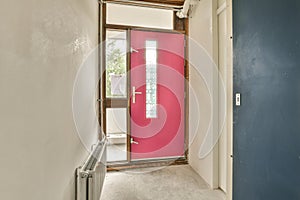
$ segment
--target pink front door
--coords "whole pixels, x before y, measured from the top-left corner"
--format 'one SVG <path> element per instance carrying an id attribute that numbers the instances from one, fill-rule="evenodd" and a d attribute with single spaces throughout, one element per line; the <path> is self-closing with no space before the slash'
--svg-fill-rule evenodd
<path id="1" fill-rule="evenodd" d="M 131 40 L 131 54 L 130 79 L 131 93 L 130 102 L 131 124 L 131 160 L 168 158 L 184 156 L 184 130 L 185 124 L 184 87 L 185 83 L 184 74 L 184 50 L 185 42 L 183 34 L 133 30 L 130 32 Z"/>

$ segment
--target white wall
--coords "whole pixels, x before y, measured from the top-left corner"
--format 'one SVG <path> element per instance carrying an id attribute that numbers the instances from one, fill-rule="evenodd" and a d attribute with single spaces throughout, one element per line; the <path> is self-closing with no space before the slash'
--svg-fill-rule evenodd
<path id="1" fill-rule="evenodd" d="M 73 85 L 77 70 L 85 57 L 96 45 L 98 32 L 97 28 L 98 22 L 98 4 L 96 0 L 38 0 L 16 1 L 2 0 L 0 4 L 0 48 L 0 164 L 0 199 L 15 200 L 74 200 L 74 171 L 77 166 L 81 165 L 88 153 L 79 140 L 72 117 L 72 95 Z"/>
<path id="2" fill-rule="evenodd" d="M 213 188 L 218 187 L 218 151 L 217 147 L 211 150 L 209 154 L 204 157 L 199 156 L 199 151 L 201 146 L 205 139 L 206 134 L 209 133 L 212 141 L 208 140 L 208 146 L 213 146 L 214 142 L 215 132 L 218 124 L 216 119 L 211 121 L 211 118 L 216 117 L 213 113 L 212 105 L 215 105 L 216 98 L 212 101 L 210 97 L 215 96 L 213 87 L 215 86 L 214 81 L 213 62 L 210 63 L 213 59 L 215 47 L 214 46 L 214 35 L 213 31 L 214 27 L 213 12 L 213 1 L 209 0 L 201 0 L 196 8 L 195 7 L 189 22 L 189 32 L 191 40 L 189 48 L 189 53 L 190 69 L 190 81 L 191 87 L 195 91 L 196 99 L 194 99 L 190 96 L 189 120 L 190 137 L 189 162 L 193 169 L 198 172 L 201 177 Z M 199 76 L 194 65 L 197 65 L 196 60 L 200 59 L 199 63 L 209 77 L 202 78 L 204 77 Z M 195 47 L 195 42 L 197 46 L 203 47 L 203 51 L 206 51 L 206 56 Z M 197 124 L 196 120 L 199 120 L 198 129 L 194 126 Z M 213 91 L 210 95 L 208 86 Z M 211 57 L 211 61 L 207 61 L 208 57 Z M 195 137 L 193 131 L 197 130 Z M 198 105 L 200 113 L 196 108 Z M 192 94 L 192 90 L 190 88 L 190 94 Z M 212 121 L 212 126 L 209 126 Z M 203 57 L 203 64 L 201 60 Z M 208 84 L 206 79 L 208 79 Z"/>

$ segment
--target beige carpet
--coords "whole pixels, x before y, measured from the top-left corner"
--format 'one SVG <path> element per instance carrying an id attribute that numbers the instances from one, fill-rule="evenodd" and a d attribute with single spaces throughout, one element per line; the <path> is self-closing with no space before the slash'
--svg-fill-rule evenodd
<path id="1" fill-rule="evenodd" d="M 132 170 L 124 172 L 109 172 L 106 178 L 101 199 L 102 200 L 225 200 L 225 196 L 223 192 L 218 190 L 211 190 L 196 172 L 188 165 L 182 166 L 173 166 L 165 167 L 160 169 L 156 168 L 152 168 L 137 170 Z"/>

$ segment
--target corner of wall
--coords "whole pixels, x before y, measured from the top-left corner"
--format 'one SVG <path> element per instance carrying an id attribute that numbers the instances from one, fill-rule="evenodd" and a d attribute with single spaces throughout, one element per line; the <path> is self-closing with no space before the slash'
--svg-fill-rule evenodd
<path id="1" fill-rule="evenodd" d="M 215 111 L 209 108 L 211 104 L 215 105 L 219 102 L 215 102 L 216 98 L 216 94 L 212 94 L 214 98 L 212 103 L 207 88 L 207 85 L 201 76 L 197 77 L 192 63 L 190 66 L 190 84 L 197 99 L 195 102 L 191 97 L 189 102 L 190 108 L 189 107 L 190 118 L 190 137 L 192 134 L 192 141 L 190 141 L 189 156 L 189 162 L 192 168 L 208 183 L 211 188 L 218 188 L 218 149 L 217 144 L 204 158 L 199 158 L 199 151 L 203 141 L 208 138 L 205 138 L 207 131 L 214 138 L 214 132 L 218 130 L 218 124 L 216 124 L 218 120 L 212 120 L 214 126 L 210 127 L 209 124 L 212 116 L 219 116 L 214 113 Z M 206 56 L 213 61 L 216 60 L 216 56 L 215 51 L 216 51 L 215 34 L 216 23 L 213 10 L 217 7 L 217 0 L 202 0 L 193 12 L 193 15 L 189 22 L 189 30 L 190 38 L 194 43 L 196 45 L 200 45 L 204 52 L 206 52 Z M 197 52 L 193 52 L 194 48 L 190 46 L 190 56 L 189 61 L 193 60 L 198 56 Z M 210 80 L 215 81 L 213 70 L 209 69 L 212 66 L 207 66 L 208 74 L 212 74 Z M 195 118 L 199 119 L 199 128 L 195 130 L 193 123 Z M 195 111 L 196 106 L 200 106 L 201 114 Z"/>

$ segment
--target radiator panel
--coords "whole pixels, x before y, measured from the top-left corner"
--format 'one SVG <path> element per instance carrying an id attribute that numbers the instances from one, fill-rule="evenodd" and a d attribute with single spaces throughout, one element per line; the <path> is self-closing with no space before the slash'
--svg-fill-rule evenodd
<path id="1" fill-rule="evenodd" d="M 83 166 L 76 169 L 76 200 L 99 200 L 101 195 L 102 190 L 106 174 L 106 139 L 104 142 L 100 142 L 95 149 L 91 154 L 88 159 Z M 93 166 L 90 168 L 86 166 L 88 166 Z M 91 163 L 95 163 L 96 164 L 91 164 Z"/>

